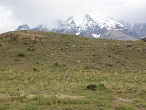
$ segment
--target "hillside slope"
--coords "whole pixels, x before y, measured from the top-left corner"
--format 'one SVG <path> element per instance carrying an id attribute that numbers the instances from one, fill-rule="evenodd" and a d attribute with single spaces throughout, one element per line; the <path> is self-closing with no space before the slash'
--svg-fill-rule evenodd
<path id="1" fill-rule="evenodd" d="M 24 70 L 32 69 L 36 68 L 40 70 L 47 69 L 51 69 L 53 65 L 57 64 L 59 67 L 59 65 L 65 67 L 63 68 L 78 69 L 93 69 L 105 71 L 111 71 L 115 70 L 117 71 L 126 70 L 130 71 L 137 70 L 143 70 L 145 69 L 146 61 L 146 43 L 141 41 L 134 41 L 136 42 L 128 41 L 105 40 L 103 40 L 91 39 L 82 37 L 78 37 L 73 35 L 60 34 L 44 32 L 34 31 L 18 31 L 14 32 L 10 32 L 6 33 L 0 35 L 0 53 L 1 51 L 0 58 L 1 65 L 0 63 L 0 69 L 11 68 L 15 69 Z"/>
<path id="2" fill-rule="evenodd" d="M 146 67 L 145 69 L 146 61 L 146 42 L 141 40 L 137 41 L 120 41 L 110 40 L 92 39 L 71 35 L 53 33 L 34 31 L 16 31 L 14 32 L 8 32 L 0 35 L 0 110 L 146 110 Z"/>

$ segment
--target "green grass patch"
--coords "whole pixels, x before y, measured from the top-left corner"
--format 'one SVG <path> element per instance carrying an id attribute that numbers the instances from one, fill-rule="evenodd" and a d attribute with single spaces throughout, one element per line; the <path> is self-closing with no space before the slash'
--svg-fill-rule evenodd
<path id="1" fill-rule="evenodd" d="M 146 71 L 145 67 L 146 63 L 146 44 L 143 40 L 134 42 L 128 41 L 122 41 L 91 39 L 70 35 L 51 33 L 35 31 L 19 31 L 6 33 L 0 35 L 0 109 L 3 110 L 62 110 L 135 110 L 146 109 Z"/>

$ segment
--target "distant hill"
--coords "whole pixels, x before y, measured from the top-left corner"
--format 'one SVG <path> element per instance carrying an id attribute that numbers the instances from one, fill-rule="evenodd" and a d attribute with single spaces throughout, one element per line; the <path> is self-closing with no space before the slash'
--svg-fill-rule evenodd
<path id="1" fill-rule="evenodd" d="M 91 39 L 74 35 L 60 34 L 55 33 L 51 32 L 33 31 L 28 31 L 17 31 L 4 33 L 0 35 L 0 53 L 1 51 L 0 58 L 0 70 L 4 70 L 8 68 L 24 71 L 36 69 L 39 70 L 50 70 L 55 67 L 59 67 L 63 69 L 73 69 L 78 70 L 83 69 L 87 70 L 89 69 L 101 71 L 123 71 L 121 70 L 130 71 L 136 71 L 145 69 L 146 61 L 146 49 L 145 42 L 141 41 L 123 41 L 111 40 L 95 39 Z"/>
<path id="2" fill-rule="evenodd" d="M 146 35 L 146 23 L 135 23 L 132 28 L 137 34 L 137 35 L 141 37 L 145 37 Z"/>

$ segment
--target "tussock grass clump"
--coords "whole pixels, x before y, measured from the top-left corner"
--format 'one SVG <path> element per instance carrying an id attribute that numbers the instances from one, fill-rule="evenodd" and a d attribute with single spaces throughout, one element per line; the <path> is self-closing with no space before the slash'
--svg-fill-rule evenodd
<path id="1" fill-rule="evenodd" d="M 57 62 L 53 64 L 53 66 L 58 67 L 60 66 Z"/>
<path id="2" fill-rule="evenodd" d="M 93 91 L 98 91 L 96 90 L 101 91 L 106 90 L 106 88 L 104 84 L 97 84 L 99 85 L 94 84 L 90 84 L 85 88 L 88 89 L 89 89 Z"/>
<path id="3" fill-rule="evenodd" d="M 16 56 L 21 57 L 25 57 L 25 54 L 24 53 L 20 53 Z"/>
<path id="4" fill-rule="evenodd" d="M 97 89 L 96 84 L 91 84 L 87 86 L 86 89 L 91 89 L 89 90 L 96 91 Z"/>

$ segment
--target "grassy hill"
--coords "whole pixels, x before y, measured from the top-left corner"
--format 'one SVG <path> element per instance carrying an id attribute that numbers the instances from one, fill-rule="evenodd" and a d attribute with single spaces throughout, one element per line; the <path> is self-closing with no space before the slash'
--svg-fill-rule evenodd
<path id="1" fill-rule="evenodd" d="M 9 109 L 18 110 L 56 110 L 118 110 L 142 110 L 146 109 L 146 67 L 145 69 L 146 61 L 146 43 L 143 41 L 119 41 L 111 40 L 89 39 L 88 38 L 71 35 L 43 32 L 35 31 L 16 31 L 1 34 L 0 37 L 0 86 L 0 109 L 5 110 Z"/>

